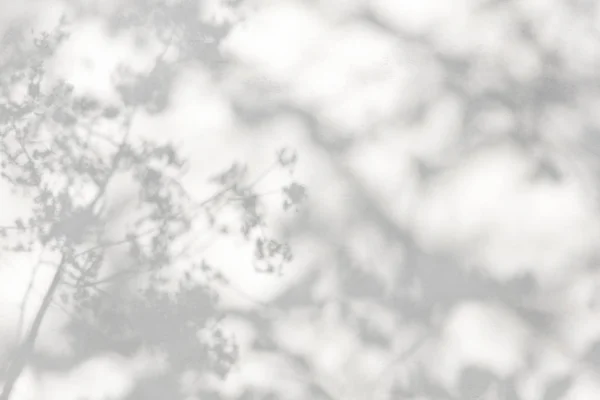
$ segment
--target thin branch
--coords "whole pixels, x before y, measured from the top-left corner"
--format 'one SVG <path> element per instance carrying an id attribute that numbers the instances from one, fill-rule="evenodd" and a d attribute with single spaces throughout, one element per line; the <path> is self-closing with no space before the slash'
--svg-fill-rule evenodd
<path id="1" fill-rule="evenodd" d="M 0 400 L 9 400 L 11 394 L 17 381 L 19 378 L 34 348 L 37 337 L 42 323 L 54 296 L 60 284 L 65 265 L 66 256 L 63 252 L 62 258 L 57 268 L 53 278 L 45 294 L 41 305 L 36 315 L 31 328 L 25 340 L 21 345 L 16 354 L 14 359 L 8 368 L 6 380 L 1 394 L 0 395 Z"/>
<path id="2" fill-rule="evenodd" d="M 143 273 L 153 271 L 149 269 L 130 268 L 132 269 L 123 270 L 115 273 L 105 278 L 100 279 L 95 281 L 84 281 L 80 283 L 76 284 L 68 284 L 71 286 L 79 288 L 92 287 L 98 286 L 103 284 L 111 282 L 123 276 L 130 275 L 135 275 Z"/>
<path id="3" fill-rule="evenodd" d="M 86 209 L 93 210 L 96 205 L 101 198 L 105 194 L 109 184 L 119 166 L 119 164 L 122 158 L 127 145 L 127 142 L 131 132 L 132 121 L 137 109 L 134 109 L 127 119 L 126 126 L 126 130 L 118 149 L 112 159 L 110 167 L 106 177 L 100 186 L 98 192 L 95 197 L 90 203 Z"/>
<path id="4" fill-rule="evenodd" d="M 5 230 L 21 230 L 23 231 L 35 228 L 34 226 L 0 226 L 0 231 Z"/>
<path id="5" fill-rule="evenodd" d="M 391 371 L 393 367 L 402 361 L 406 360 L 415 354 L 431 337 L 431 333 L 426 333 L 413 343 L 409 348 L 405 349 L 401 352 L 392 358 L 377 376 L 371 384 L 372 392 L 376 391 L 379 384 L 386 374 Z M 372 393 L 373 398 L 376 393 Z"/>
<path id="6" fill-rule="evenodd" d="M 26 148 L 24 144 L 24 138 L 17 138 L 17 141 L 22 151 L 25 155 L 28 160 L 28 161 L 31 166 L 32 173 L 34 177 L 35 184 L 40 184 L 41 180 L 41 176 L 33 159 L 30 155 Z M 16 127 L 13 122 L 13 126 L 16 131 Z"/>
<path id="7" fill-rule="evenodd" d="M 28 286 L 20 307 L 20 313 L 18 325 L 17 330 L 17 342 L 20 341 L 23 331 L 25 314 L 27 305 L 34 285 L 35 279 L 40 268 L 43 263 L 42 259 L 46 249 L 44 248 L 41 253 L 37 262 L 32 272 Z"/>
<path id="8" fill-rule="evenodd" d="M 259 175 L 248 185 L 247 185 L 246 189 L 249 189 L 253 187 L 257 184 L 276 168 L 279 164 L 279 161 L 275 161 L 275 162 L 265 169 L 265 171 Z"/>
<path id="9" fill-rule="evenodd" d="M 93 251 L 121 245 L 124 244 L 129 243 L 132 238 L 136 239 L 158 231 L 162 228 L 160 227 L 154 227 L 134 236 L 114 241 L 108 241 L 92 247 L 75 254 L 73 257 L 77 258 L 88 253 Z M 185 193 L 192 203 L 192 209 L 197 212 L 198 211 L 224 194 L 236 188 L 236 184 L 232 184 L 222 189 L 214 194 L 199 202 L 195 201 L 189 193 Z M 273 165 L 260 175 L 260 179 L 256 179 L 249 185 L 244 188 L 248 189 L 254 186 L 270 172 L 273 170 Z M 173 217 L 182 216 L 183 212 L 170 216 Z M 194 216 L 195 212 L 191 215 Z"/>

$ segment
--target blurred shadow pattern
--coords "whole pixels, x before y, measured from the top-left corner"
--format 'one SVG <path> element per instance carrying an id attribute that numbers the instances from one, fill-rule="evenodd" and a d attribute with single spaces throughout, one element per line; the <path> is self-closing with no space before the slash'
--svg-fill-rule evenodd
<path id="1" fill-rule="evenodd" d="M 67 21 L 26 48 L 25 29 L 8 30 L 2 68 L 2 175 L 39 203 L 45 175 L 74 176 L 66 185 L 101 188 L 116 158 L 122 158 L 127 175 L 114 200 L 92 201 L 87 208 L 69 203 L 67 219 L 40 207 L 37 215 L 2 230 L 9 250 L 31 252 L 40 244 L 70 256 L 86 243 L 108 244 L 107 232 L 122 234 L 129 218 L 139 230 L 128 237 L 130 252 L 104 248 L 80 266 L 73 263 L 72 287 L 64 284 L 70 356 L 56 357 L 32 350 L 27 359 L 39 375 L 68 371 L 99 354 L 112 353 L 133 360 L 149 351 L 156 360 L 157 368 L 138 373 L 124 399 L 507 399 L 579 399 L 600 394 L 597 315 L 598 157 L 600 121 L 594 112 L 599 99 L 598 6 L 592 1 L 461 1 L 451 4 L 350 0 L 291 1 L 134 1 L 103 7 L 73 1 L 64 7 L 75 26 L 86 26 L 88 19 L 101 19 L 106 36 L 130 35 L 135 44 L 158 43 L 151 57 L 117 66 L 113 80 L 118 106 L 89 97 L 77 98 L 77 85 L 59 83 L 51 92 L 42 86 L 45 65 L 71 37 Z M 203 76 L 205 95 L 228 111 L 211 134 L 196 134 L 195 114 L 218 114 L 215 108 L 185 110 L 171 118 L 190 118 L 184 133 L 154 132 L 139 136 L 106 157 L 93 137 L 101 124 L 130 128 L 129 116 L 141 109 L 146 118 L 161 118 L 178 108 L 182 77 L 191 70 Z M 223 165 L 237 149 L 257 163 L 282 142 L 293 142 L 301 158 L 282 150 L 276 163 L 287 181 L 276 190 L 283 200 L 272 204 L 245 169 L 236 163 L 215 177 L 217 195 L 196 203 L 179 179 L 188 168 L 202 175 L 200 159 L 213 155 Z M 196 249 L 195 236 L 206 230 L 224 233 L 233 248 L 216 252 L 208 264 L 179 249 Z M 40 116 L 53 122 L 51 136 L 29 134 L 56 144 L 59 155 L 18 138 L 28 132 L 45 132 L 33 126 Z M 151 242 L 135 242 L 149 220 L 181 228 L 174 233 L 162 228 Z M 179 160 L 179 147 L 164 143 L 166 137 L 199 149 L 193 160 Z M 25 149 L 55 162 L 41 175 Z M 224 226 L 228 211 L 236 212 L 234 228 Z M 152 278 L 137 278 L 140 268 L 151 272 Z M 99 277 L 94 262 L 111 272 Z M 244 272 L 248 259 L 255 269 L 250 276 Z M 60 191 L 46 195 L 61 200 Z M 301 178 L 288 178 L 294 170 Z"/>

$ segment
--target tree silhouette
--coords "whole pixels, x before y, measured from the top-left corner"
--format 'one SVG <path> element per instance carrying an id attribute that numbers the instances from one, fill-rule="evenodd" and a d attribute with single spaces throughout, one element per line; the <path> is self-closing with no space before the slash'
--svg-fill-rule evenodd
<path id="1" fill-rule="evenodd" d="M 190 39 L 194 27 L 204 28 L 204 36 L 211 39 L 193 46 L 205 49 L 204 57 L 216 56 L 215 44 L 222 36 L 224 28 L 201 27 L 191 16 L 196 10 L 193 2 L 168 3 L 129 3 L 113 23 L 113 29 L 124 29 L 123 23 L 150 26 L 163 41 L 164 50 L 156 58 L 150 72 L 138 75 L 125 67 L 121 69 L 116 86 L 122 101 L 120 105 L 106 104 L 90 96 L 76 96 L 69 82 L 61 82 L 44 90 L 45 65 L 68 36 L 68 23 L 64 18 L 54 32 L 41 34 L 29 43 L 22 27 L 15 27 L 4 39 L 6 46 L 1 69 L 0 128 L 0 154 L 2 178 L 10 183 L 14 194 L 32 203 L 28 216 L 16 218 L 13 225 L 0 227 L 3 250 L 7 252 L 29 252 L 41 250 L 55 272 L 31 325 L 13 353 L 4 373 L 5 383 L 0 399 L 8 400 L 25 366 L 31 362 L 62 367 L 54 360 L 44 360 L 34 353 L 35 343 L 48 310 L 53 305 L 68 313 L 73 355 L 71 362 L 85 359 L 105 349 L 129 356 L 142 348 L 163 354 L 173 373 L 194 369 L 198 372 L 210 371 L 224 377 L 238 357 L 235 341 L 219 328 L 220 312 L 214 307 L 218 296 L 212 288 L 213 282 L 226 283 L 226 278 L 204 260 L 189 259 L 198 225 L 255 242 L 257 271 L 271 273 L 280 270 L 292 257 L 290 246 L 266 234 L 262 196 L 255 188 L 261 179 L 277 169 L 292 169 L 296 161 L 295 153 L 286 148 L 274 155 L 272 166 L 261 175 L 252 176 L 243 164 L 235 164 L 212 178 L 216 193 L 198 201 L 182 186 L 181 177 L 186 173 L 186 163 L 174 143 L 152 140 L 132 134 L 132 122 L 140 112 L 159 113 L 168 106 L 169 85 L 176 68 L 164 59 L 168 48 L 177 46 L 183 59 L 192 57 Z M 305 195 L 303 186 L 295 181 L 281 188 L 282 206 L 287 209 L 300 203 Z M 237 213 L 239 224 L 226 231 L 218 224 L 219 214 L 226 211 Z M 23 88 L 24 92 L 15 99 L 14 92 Z M 173 265 L 184 266 L 174 275 Z M 111 128 L 103 131 L 96 128 L 103 124 Z"/>

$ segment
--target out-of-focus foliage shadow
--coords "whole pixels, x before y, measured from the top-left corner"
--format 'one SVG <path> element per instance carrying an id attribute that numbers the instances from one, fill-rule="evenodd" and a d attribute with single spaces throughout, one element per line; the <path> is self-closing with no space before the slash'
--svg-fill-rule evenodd
<path id="1" fill-rule="evenodd" d="M 410 225 L 397 222 L 380 199 L 348 165 L 346 154 L 359 151 L 370 140 L 389 133 L 377 132 L 377 124 L 367 125 L 358 139 L 316 116 L 316 111 L 290 96 L 275 96 L 257 104 L 252 93 L 232 99 L 240 116 L 247 124 L 259 126 L 284 116 L 301 123 L 310 145 L 346 190 L 345 203 L 339 205 L 343 219 L 320 215 L 312 218 L 309 208 L 293 232 L 296 238 L 310 238 L 314 247 L 332 257 L 320 261 L 268 306 L 279 311 L 271 318 L 245 315 L 261 340 L 254 343 L 256 350 L 288 357 L 301 357 L 294 345 L 279 345 L 283 340 L 276 334 L 277 326 L 294 323 L 311 327 L 327 315 L 329 308 L 338 309 L 341 316 L 336 323 L 359 337 L 355 352 L 376 348 L 395 358 L 394 341 L 408 327 L 419 327 L 431 348 L 441 336 L 450 313 L 462 304 L 476 302 L 501 305 L 535 338 L 524 350 L 525 365 L 505 376 L 477 365 L 466 365 L 454 388 L 428 370 L 436 354 L 416 355 L 417 361 L 391 363 L 393 377 L 379 398 L 479 399 L 496 394 L 503 399 L 526 399 L 521 386 L 543 362 L 543 353 L 549 346 L 574 361 L 577 374 L 598 373 L 596 349 L 592 348 L 582 357 L 564 349 L 559 326 L 565 316 L 560 311 L 561 297 L 541 306 L 538 300 L 552 297 L 547 287 L 528 271 L 504 281 L 468 264 L 468 252 L 476 249 L 434 252 L 424 249 Z M 459 138 L 449 150 L 457 154 L 451 161 L 435 164 L 435 160 L 414 160 L 423 184 L 435 180 L 473 155 L 502 144 L 518 148 L 536 165 L 531 175 L 532 184 L 543 182 L 559 185 L 570 179 L 579 179 L 596 196 L 598 173 L 598 127 L 587 112 L 578 110 L 579 106 L 598 95 L 599 69 L 591 67 L 582 73 L 564 47 L 550 46 L 540 38 L 543 34 L 543 18 L 522 10 L 513 2 L 481 2 L 473 17 L 481 13 L 504 13 L 517 33 L 507 48 L 522 46 L 539 59 L 540 71 L 529 77 L 520 76 L 511 70 L 520 61 L 478 49 L 461 54 L 439 46 L 433 33 L 416 34 L 389 23 L 365 4 L 345 22 L 362 24 L 386 35 L 400 48 L 409 48 L 427 56 L 443 76 L 432 95 L 423 94 L 424 101 L 416 102 L 407 114 L 404 109 L 392 116 L 409 127 L 425 123 L 438 97 L 452 97 L 461 107 Z M 349 237 L 352 229 L 375 230 L 385 241 L 384 250 L 401 249 L 403 254 L 392 262 L 396 277 L 383 281 L 376 271 L 377 254 L 372 254 L 371 263 L 356 260 Z M 564 132 L 564 143 L 543 119 L 554 112 L 574 115 L 579 125 L 571 127 L 577 139 L 570 142 L 570 132 Z M 544 399 L 560 399 L 569 391 L 574 381 L 572 373 L 548 380 L 542 391 Z M 330 393 L 322 398 L 370 398 L 378 387 L 371 387 L 366 377 L 348 377 L 347 385 L 368 390 L 359 393 L 345 392 L 340 382 L 337 397 Z M 510 128 L 496 134 L 492 125 L 486 126 L 486 118 L 494 112 L 505 113 L 516 122 Z M 560 5 L 584 23 L 594 24 L 581 1 Z M 586 266 L 574 265 L 572 276 L 592 279 L 593 260 L 588 260 Z M 304 369 L 307 375 L 319 368 L 317 358 L 305 349 Z M 392 319 L 394 328 L 377 332 L 377 311 Z M 595 31 L 590 31 L 588 40 L 598 46 L 600 38 Z M 327 281 L 330 293 L 323 295 L 317 288 Z M 411 371 L 407 380 L 399 378 L 407 367 Z M 303 323 L 292 320 L 294 315 L 304 315 Z M 390 134 L 401 136 L 401 128 Z M 319 4 L 311 5 L 319 13 Z M 321 376 L 326 381 L 335 379 Z"/>

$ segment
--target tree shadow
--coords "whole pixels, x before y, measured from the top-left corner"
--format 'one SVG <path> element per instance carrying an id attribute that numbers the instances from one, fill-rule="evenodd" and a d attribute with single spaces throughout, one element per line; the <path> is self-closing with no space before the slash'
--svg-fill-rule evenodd
<path id="1" fill-rule="evenodd" d="M 192 198 L 178 180 L 185 171 L 185 163 L 172 143 L 163 144 L 130 135 L 131 120 L 139 108 L 150 114 L 162 113 L 171 105 L 169 99 L 179 63 L 198 62 L 209 68 L 222 67 L 225 61 L 218 50 L 219 42 L 230 29 L 230 25 L 204 23 L 198 20 L 199 4 L 191 1 L 159 2 L 127 2 L 113 14 L 103 17 L 114 35 L 123 30 L 154 34 L 164 46 L 149 74 L 141 75 L 124 66 L 115 73 L 115 85 L 123 104 L 118 107 L 88 96 L 75 97 L 70 83 L 60 82 L 47 93 L 40 85 L 46 74 L 45 65 L 68 36 L 68 23 L 65 18 L 54 32 L 40 34 L 31 44 L 26 36 L 27 25 L 15 26 L 4 39 L 7 44 L 0 68 L 2 93 L 0 98 L 2 177 L 11 183 L 19 196 L 33 198 L 34 204 L 28 219 L 17 219 L 14 226 L 0 228 L 5 251 L 30 252 L 42 246 L 60 258 L 54 279 L 26 339 L 14 353 L 3 376 L 6 383 L 2 398 L 7 398 L 26 365 L 41 373 L 49 371 L 69 371 L 84 361 L 107 352 L 134 358 L 142 350 L 163 356 L 169 369 L 161 376 L 138 382 L 130 398 L 176 398 L 183 396 L 178 380 L 182 374 L 190 371 L 226 377 L 239 354 L 236 343 L 220 324 L 223 314 L 216 305 L 218 298 L 213 281 L 222 282 L 226 279 L 202 260 L 189 260 L 177 244 L 192 233 L 193 222 L 204 217 L 210 229 L 216 230 L 215 221 L 222 209 L 228 207 L 240 216 L 239 226 L 229 234 L 258 242 L 265 247 L 259 259 L 268 266 L 266 272 L 274 272 L 273 260 L 278 257 L 281 265 L 291 260 L 291 251 L 286 244 L 264 234 L 257 237 L 256 232 L 265 230 L 260 195 L 253 186 L 262 178 L 250 177 L 236 164 L 215 179 L 215 194 L 199 201 Z M 46 312 L 52 308 L 59 309 L 70 317 L 62 332 L 69 342 L 70 354 L 55 357 L 34 351 L 35 341 Z M 282 207 L 291 208 L 303 200 L 304 188 L 296 184 L 282 187 Z M 295 161 L 282 151 L 274 156 L 274 168 L 289 169 Z M 100 134 L 95 129 L 99 123 L 114 123 L 118 134 Z M 176 62 L 166 62 L 164 57 L 170 46 L 177 47 L 179 57 Z M 27 89 L 25 95 L 15 101 L 12 91 L 21 84 Z M 93 15 L 95 11 L 79 7 L 74 18 Z M 181 277 L 172 273 L 180 263 L 187 267 Z M 119 187 L 112 184 L 120 179 L 126 183 Z"/>

